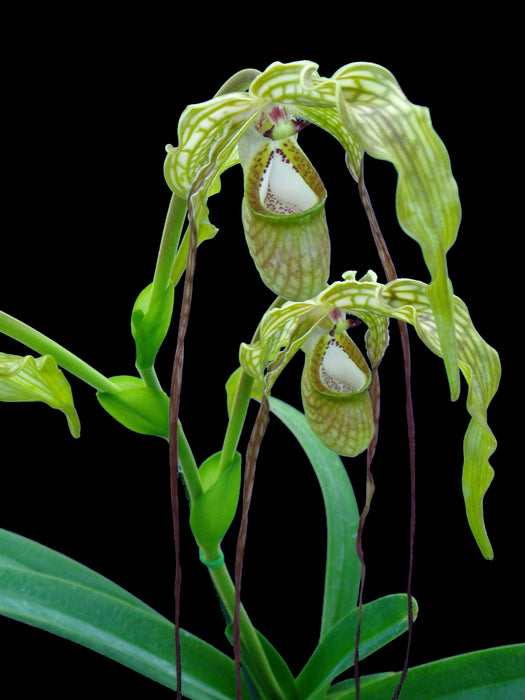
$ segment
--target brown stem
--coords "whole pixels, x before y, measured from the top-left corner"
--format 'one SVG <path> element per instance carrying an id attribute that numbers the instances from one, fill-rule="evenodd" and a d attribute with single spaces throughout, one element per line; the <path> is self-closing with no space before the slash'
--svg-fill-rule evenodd
<path id="1" fill-rule="evenodd" d="M 246 452 L 245 469 L 243 485 L 242 513 L 236 549 L 235 572 L 235 605 L 233 627 L 234 654 L 236 673 L 236 699 L 241 700 L 242 696 L 241 687 L 240 660 L 241 655 L 240 634 L 240 599 L 242 570 L 246 541 L 248 521 L 248 514 L 252 497 L 257 459 L 260 448 L 269 420 L 269 404 L 267 396 L 263 393 L 260 406 L 252 431 Z"/>
<path id="2" fill-rule="evenodd" d="M 354 654 L 354 676 L 356 696 L 356 700 L 360 700 L 359 646 L 361 633 L 364 585 L 366 569 L 362 544 L 362 537 L 365 521 L 369 512 L 373 495 L 375 490 L 375 485 L 371 470 L 371 466 L 377 443 L 379 424 L 380 400 L 380 392 L 378 370 L 377 366 L 372 369 L 372 379 L 370 390 L 375 426 L 373 438 L 367 450 L 366 475 L 366 493 L 365 504 L 360 515 L 356 540 L 356 549 L 361 567 L 361 577 L 359 589 L 358 608 L 358 619 L 356 631 Z"/>
<path id="3" fill-rule="evenodd" d="M 398 698 L 407 675 L 412 636 L 414 618 L 413 613 L 412 590 L 416 517 L 416 495 L 415 482 L 416 478 L 415 459 L 415 424 L 411 391 L 411 371 L 410 348 L 408 329 L 406 322 L 398 321 L 403 355 L 405 383 L 407 428 L 409 445 L 410 487 L 411 504 L 409 546 L 409 561 L 407 586 L 408 612 L 407 648 L 402 673 L 397 687 L 393 696 L 393 700 Z M 391 281 L 397 278 L 397 273 L 375 215 L 367 189 L 364 182 L 364 162 L 362 160 L 358 183 L 360 196 L 367 215 L 372 233 L 382 264 L 387 280 Z"/>
<path id="4" fill-rule="evenodd" d="M 190 228 L 190 232 L 187 265 L 181 307 L 176 348 L 173 367 L 170 395 L 169 420 L 169 450 L 171 499 L 175 554 L 175 571 L 174 594 L 175 611 L 174 615 L 175 633 L 175 647 L 177 686 L 177 700 L 182 697 L 182 667 L 180 641 L 180 613 L 181 579 L 178 489 L 178 420 L 182 379 L 184 352 L 184 343 L 190 312 L 196 259 L 197 233 L 193 212 L 192 199 L 188 195 L 188 213 Z"/>

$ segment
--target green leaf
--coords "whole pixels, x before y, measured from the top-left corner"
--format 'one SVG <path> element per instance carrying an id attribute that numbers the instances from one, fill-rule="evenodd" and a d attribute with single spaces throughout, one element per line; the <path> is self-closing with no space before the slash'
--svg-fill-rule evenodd
<path id="1" fill-rule="evenodd" d="M 322 492 L 326 511 L 327 527 L 327 555 L 322 619 L 320 636 L 321 641 L 333 627 L 357 605 L 361 568 L 356 549 L 356 541 L 359 518 L 358 508 L 350 481 L 340 457 L 324 446 L 309 426 L 304 415 L 296 409 L 275 398 L 270 398 L 270 409 L 290 430 L 295 436 L 304 450 L 317 476 Z"/>
<path id="2" fill-rule="evenodd" d="M 239 453 L 235 453 L 235 458 L 219 476 L 218 469 L 220 463 L 221 451 L 208 458 L 199 469 L 199 474 L 203 488 L 203 494 L 192 501 L 191 505 L 190 524 L 197 543 L 203 552 L 213 552 L 217 550 L 235 515 L 239 498 L 241 478 L 241 457 Z"/>
<path id="3" fill-rule="evenodd" d="M 4 529 L 0 529 L 0 566 L 14 567 L 43 574 L 70 581 L 120 599 L 124 602 L 131 602 L 135 605 L 140 605 L 149 612 L 154 612 L 152 608 L 139 600 L 116 584 L 98 573 L 60 553 L 34 541 Z"/>
<path id="4" fill-rule="evenodd" d="M 409 669 L 407 677 L 401 693 L 402 700 L 522 700 L 525 696 L 525 644 L 516 644 L 482 650 L 443 659 Z M 361 691 L 360 696 L 362 700 L 390 700 L 399 680 L 400 673 L 392 673 L 361 677 Z M 353 680 L 334 685 L 327 696 L 329 700 L 353 700 L 355 696 L 355 689 Z"/>
<path id="5" fill-rule="evenodd" d="M 53 357 L 47 355 L 37 358 L 30 356 L 22 357 L 0 353 L 0 401 L 15 402 L 42 401 L 50 406 L 63 412 L 66 416 L 71 434 L 75 437 L 80 437 L 80 423 L 74 405 L 70 386 Z"/>
<path id="6" fill-rule="evenodd" d="M 299 696 L 297 690 L 295 680 L 288 666 L 282 657 L 272 644 L 260 633 L 258 632 L 259 637 L 266 656 L 276 679 L 287 700 L 298 700 Z"/>
<path id="7" fill-rule="evenodd" d="M 138 295 L 132 312 L 131 329 L 136 345 L 136 366 L 141 369 L 152 367 L 159 349 L 168 331 L 172 315 L 174 299 L 174 287 L 170 284 L 164 294 L 152 306 L 151 297 L 153 282 Z"/>
<path id="8" fill-rule="evenodd" d="M 295 680 L 288 666 L 280 654 L 264 635 L 257 631 L 257 635 L 260 641 L 263 650 L 278 686 L 287 700 L 299 700 Z M 262 691 L 255 675 L 250 668 L 250 659 L 241 646 L 241 662 L 243 670 L 249 675 L 250 680 L 254 687 L 254 692 Z M 233 646 L 233 622 L 226 626 L 225 632 L 226 636 Z"/>
<path id="9" fill-rule="evenodd" d="M 159 436 L 168 439 L 169 433 L 169 397 L 165 393 L 146 386 L 141 378 L 129 376 L 118 376 L 110 379 L 119 389 L 114 392 L 97 392 L 97 398 L 105 410 L 114 418 L 130 430 L 143 434 Z"/>
<path id="10" fill-rule="evenodd" d="M 103 577 L 75 562 L 47 548 L 4 531 L 0 531 L 0 546 L 6 544 L 9 554 L 0 561 L 0 612 L 9 617 L 30 624 L 86 646 L 172 689 L 176 688 L 174 641 L 174 625 L 140 601 Z M 182 670 L 182 688 L 184 696 L 194 700 L 230 700 L 235 694 L 235 673 L 233 661 L 218 650 L 185 630 L 181 630 Z M 58 564 L 57 571 L 53 575 L 54 564 Z M 20 557 L 16 552 L 20 543 Z"/>
<path id="11" fill-rule="evenodd" d="M 317 647 L 296 680 L 300 696 L 306 698 L 322 689 L 344 671 L 353 666 L 356 634 L 359 611 L 357 607 L 336 624 Z M 405 632 L 408 626 L 407 595 L 397 594 L 383 597 L 363 606 L 362 615 L 362 624 L 359 647 L 359 658 L 365 658 Z M 417 605 L 414 600 L 414 611 L 417 615 Z"/>

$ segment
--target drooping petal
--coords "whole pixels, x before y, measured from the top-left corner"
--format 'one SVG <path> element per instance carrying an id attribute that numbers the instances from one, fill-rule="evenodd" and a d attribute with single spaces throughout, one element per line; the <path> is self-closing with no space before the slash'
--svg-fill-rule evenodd
<path id="1" fill-rule="evenodd" d="M 53 358 L 48 355 L 36 358 L 29 356 L 22 357 L 0 353 L 0 401 L 13 402 L 41 401 L 56 409 L 61 410 L 66 416 L 71 434 L 77 438 L 80 434 L 80 424 L 74 405 L 70 386 Z"/>
<path id="2" fill-rule="evenodd" d="M 485 527 L 483 513 L 483 498 L 492 480 L 494 472 L 489 462 L 490 457 L 496 449 L 497 441 L 487 422 L 487 409 L 498 387 L 501 373 L 501 367 L 498 353 L 483 340 L 473 325 L 467 307 L 461 299 L 454 297 L 454 305 L 459 367 L 468 385 L 467 408 L 471 416 L 464 440 L 464 459 L 462 484 L 468 522 L 480 549 L 487 560 L 493 558 L 492 548 Z M 436 322 L 428 300 L 426 285 L 412 280 L 399 280 L 385 287 L 383 296 L 390 306 L 396 308 L 396 314 L 405 315 L 408 309 L 414 309 L 409 314 L 420 338 L 436 355 L 443 356 Z"/>
<path id="3" fill-rule="evenodd" d="M 452 286 L 447 273 L 446 253 L 455 241 L 461 217 L 461 211 L 456 182 L 453 177 L 447 150 L 432 126 L 428 109 L 408 102 L 391 73 L 382 67 L 372 64 L 356 63 L 343 68 L 333 76 L 340 87 L 339 108 L 345 123 L 372 156 L 391 161 L 397 169 L 399 178 L 396 198 L 398 219 L 406 233 L 419 242 L 432 279 L 427 291 L 439 332 L 443 356 L 449 380 L 452 398 L 458 398 L 459 384 L 453 322 Z"/>
<path id="4" fill-rule="evenodd" d="M 472 324 L 467 308 L 462 300 L 453 296 L 455 334 L 459 366 L 468 384 L 467 408 L 471 417 L 464 441 L 463 490 L 469 525 L 483 555 L 489 559 L 493 556 L 483 519 L 483 498 L 493 477 L 493 470 L 488 460 L 496 447 L 496 440 L 487 422 L 487 409 L 498 386 L 501 372 L 499 357 L 496 351 L 483 340 Z M 319 303 L 332 303 L 337 307 L 356 313 L 355 307 L 367 309 L 412 324 L 421 339 L 434 353 L 443 358 L 441 339 L 432 304 L 428 294 L 429 285 L 414 280 L 400 279 L 385 285 L 357 282 L 354 273 L 345 273 L 346 281 L 334 284 L 317 298 Z"/>

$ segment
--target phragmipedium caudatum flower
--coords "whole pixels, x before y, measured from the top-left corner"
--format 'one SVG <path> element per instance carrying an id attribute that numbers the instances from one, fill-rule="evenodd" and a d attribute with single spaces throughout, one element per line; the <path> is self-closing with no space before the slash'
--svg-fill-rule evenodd
<path id="1" fill-rule="evenodd" d="M 398 173 L 396 204 L 398 220 L 405 232 L 419 243 L 431 277 L 427 292 L 436 325 L 452 398 L 459 395 L 459 378 L 454 319 L 453 293 L 447 270 L 446 254 L 456 237 L 461 215 L 459 199 L 446 148 L 432 127 L 428 110 L 409 101 L 390 72 L 379 65 L 361 62 L 346 64 L 329 78 L 319 76 L 317 64 L 307 61 L 274 63 L 262 72 L 248 69 L 233 76 L 211 100 L 187 106 L 179 121 L 177 147 L 167 146 L 164 176 L 175 195 L 187 199 L 190 222 L 197 244 L 217 233 L 208 217 L 207 199 L 220 191 L 220 174 L 238 162 L 242 154 L 252 152 L 249 141 L 258 135 L 267 139 L 266 149 L 275 149 L 275 142 L 297 143 L 298 124 L 305 120 L 330 133 L 342 144 L 349 170 L 355 180 L 359 180 L 364 153 L 392 162 Z M 290 278 L 294 302 L 309 296 L 309 290 L 301 289 L 294 279 L 294 265 L 301 264 L 290 259 L 286 262 L 285 275 L 274 271 L 262 279 L 271 285 L 280 277 Z M 252 223 L 247 202 L 251 202 L 250 177 L 255 165 L 243 157 L 243 166 L 248 187 L 245 193 L 244 217 L 249 241 Z M 265 247 L 260 241 L 265 232 L 258 230 L 254 257 L 259 268 L 264 267 Z M 301 215 L 324 204 L 321 192 L 311 187 L 317 198 L 305 203 Z M 178 280 L 185 263 L 179 259 L 174 266 L 173 279 Z M 301 178 L 295 178 L 294 198 L 302 184 Z M 275 230 L 270 227 L 267 235 L 275 242 Z M 293 225 L 291 217 L 285 224 Z M 262 251 L 259 261 L 257 250 Z"/>
<path id="2" fill-rule="evenodd" d="M 411 324 L 422 341 L 435 355 L 444 356 L 429 291 L 430 285 L 412 279 L 398 279 L 386 284 L 379 283 L 373 271 L 358 280 L 355 272 L 346 272 L 342 282 L 333 283 L 313 299 L 302 302 L 289 302 L 266 313 L 261 322 L 257 342 L 241 345 L 240 360 L 242 368 L 255 379 L 256 392 L 269 394 L 277 378 L 298 350 L 302 349 L 306 356 L 301 389 L 305 414 L 312 428 L 324 444 L 340 454 L 352 456 L 366 449 L 372 439 L 374 422 L 369 402 L 370 372 L 377 368 L 388 346 L 388 322 L 391 318 Z M 464 439 L 464 456 L 462 484 L 468 522 L 482 554 L 490 559 L 493 555 L 483 518 L 483 498 L 494 476 L 489 460 L 497 442 L 487 422 L 487 408 L 498 386 L 501 372 L 498 353 L 483 340 L 473 325 L 466 306 L 459 297 L 452 297 L 459 367 L 469 387 L 466 405 L 471 417 Z M 365 345 L 367 362 L 344 328 L 354 322 L 345 320 L 347 313 L 366 324 Z"/>

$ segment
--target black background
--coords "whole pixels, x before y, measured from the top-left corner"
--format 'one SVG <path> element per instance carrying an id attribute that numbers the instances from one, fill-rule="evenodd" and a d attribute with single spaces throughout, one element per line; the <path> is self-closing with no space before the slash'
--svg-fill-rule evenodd
<path id="1" fill-rule="evenodd" d="M 177 118 L 186 104 L 208 99 L 231 74 L 244 67 L 263 69 L 273 61 L 313 60 L 324 77 L 353 60 L 377 61 L 392 71 L 411 101 L 430 107 L 433 124 L 449 150 L 464 212 L 460 235 L 448 258 L 455 292 L 467 302 L 477 329 L 500 352 L 503 381 L 488 415 L 500 446 L 491 460 L 497 474 L 485 500 L 486 523 L 496 554 L 493 562 L 484 561 L 468 529 L 461 494 L 462 437 L 468 423 L 465 383 L 458 403 L 451 404 L 442 363 L 412 336 L 413 388 L 417 437 L 417 533 L 413 591 L 421 609 L 414 631 L 412 665 L 479 648 L 524 641 L 522 546 L 524 528 L 519 422 L 522 384 L 517 362 L 517 280 L 520 276 L 516 201 L 512 193 L 519 166 L 512 111 L 515 68 L 511 40 L 502 42 L 498 26 L 486 20 L 476 32 L 429 17 L 408 28 L 408 16 L 343 12 L 265 9 L 250 15 L 192 9 L 163 14 L 75 12 L 69 15 L 31 14 L 10 23 L 14 46 L 6 56 L 3 202 L 4 222 L 0 252 L 1 309 L 27 322 L 72 350 L 107 376 L 134 372 L 134 350 L 128 324 L 136 294 L 151 280 L 169 195 L 162 173 L 165 143 L 177 144 Z M 171 618 L 173 610 L 173 557 L 167 447 L 163 441 L 129 433 L 102 411 L 91 388 L 70 378 L 83 430 L 79 441 L 69 437 L 63 415 L 40 404 L 0 404 L 1 475 L 0 525 L 65 553 L 115 581 Z M 321 609 L 325 534 L 322 498 L 314 476 L 292 436 L 273 418 L 261 452 L 252 507 L 243 582 L 243 598 L 253 620 L 298 672 L 316 644 Z M 181 416 L 198 462 L 219 449 L 226 424 L 224 382 L 236 367 L 239 342 L 248 340 L 273 295 L 262 286 L 247 252 L 240 219 L 241 171 L 225 173 L 222 192 L 210 201 L 211 220 L 220 228 L 217 238 L 199 248 L 193 307 L 187 342 Z M 374 463 L 376 492 L 365 532 L 366 600 L 406 590 L 409 505 L 409 482 L 401 357 L 396 326 L 392 323 L 390 348 L 382 366 L 382 411 L 380 439 Z M 0 621 L 4 684 L 11 678 L 25 694 L 52 689 L 55 698 L 70 697 L 74 682 L 87 691 L 138 692 L 149 698 L 169 697 L 170 691 L 94 653 L 3 617 Z M 354 183 L 347 174 L 339 145 L 310 126 L 299 140 L 322 176 L 329 194 L 327 209 L 333 248 L 332 281 L 348 269 L 381 271 Z M 183 626 L 227 651 L 222 616 L 205 568 L 200 563 L 183 511 Z M 394 211 L 395 173 L 391 165 L 366 158 L 369 191 L 400 275 L 429 281 L 419 247 L 399 230 Z M 404 638 L 362 663 L 363 673 L 400 668 L 406 648 Z M 302 363 L 298 356 L 275 387 L 274 395 L 300 406 L 298 384 Z M 159 379 L 168 388 L 175 345 L 176 323 L 158 357 Z M 363 504 L 365 461 L 363 456 L 346 462 L 359 502 Z M 0 351 L 25 354 L 24 348 L 2 336 Z M 231 563 L 235 525 L 224 546 Z"/>

